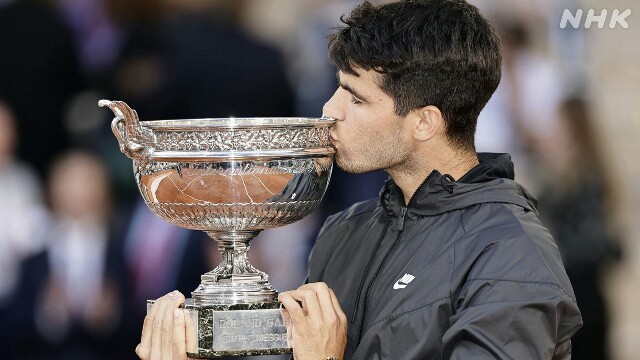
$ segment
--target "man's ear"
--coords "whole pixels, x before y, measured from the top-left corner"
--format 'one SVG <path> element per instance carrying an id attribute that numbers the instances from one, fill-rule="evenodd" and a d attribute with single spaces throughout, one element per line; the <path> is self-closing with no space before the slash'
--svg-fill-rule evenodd
<path id="1" fill-rule="evenodd" d="M 431 139 L 435 136 L 444 131 L 445 127 L 444 119 L 440 110 L 436 106 L 430 105 L 414 110 L 418 120 L 414 129 L 413 130 L 413 138 L 419 141 L 427 141 Z"/>

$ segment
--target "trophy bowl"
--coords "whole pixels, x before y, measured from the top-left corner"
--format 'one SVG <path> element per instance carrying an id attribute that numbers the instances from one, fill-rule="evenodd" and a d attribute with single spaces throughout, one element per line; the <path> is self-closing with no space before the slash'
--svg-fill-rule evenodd
<path id="1" fill-rule="evenodd" d="M 241 355 L 278 354 L 291 352 L 286 325 L 282 317 L 276 291 L 268 280 L 268 275 L 252 266 L 247 259 L 250 241 L 264 229 L 290 224 L 310 214 L 320 203 L 330 179 L 335 148 L 331 147 L 329 129 L 335 120 L 330 118 L 224 118 L 139 121 L 137 113 L 121 101 L 100 100 L 99 105 L 108 107 L 116 114 L 111 125 L 123 153 L 133 160 L 134 177 L 144 201 L 151 211 L 165 220 L 184 228 L 204 231 L 217 242 L 223 259 L 216 268 L 201 276 L 201 283 L 186 303 L 195 326 L 197 349 L 189 349 L 188 356 L 199 358 Z"/>

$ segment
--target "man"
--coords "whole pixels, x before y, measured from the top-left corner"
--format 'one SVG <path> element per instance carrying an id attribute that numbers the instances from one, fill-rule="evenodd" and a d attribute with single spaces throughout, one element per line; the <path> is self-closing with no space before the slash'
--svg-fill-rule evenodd
<path id="1" fill-rule="evenodd" d="M 581 325 L 580 314 L 556 246 L 548 231 L 539 223 L 533 198 L 513 180 L 513 166 L 507 154 L 475 154 L 474 137 L 477 116 L 499 84 L 501 63 L 500 43 L 493 29 L 476 8 L 461 0 L 409 0 L 376 7 L 366 2 L 356 7 L 330 40 L 330 59 L 337 67 L 340 86 L 324 108 L 324 114 L 337 119 L 331 133 L 338 166 L 353 173 L 384 169 L 391 177 L 377 199 L 358 204 L 326 220 L 309 260 L 308 284 L 279 296 L 291 316 L 294 359 L 569 359 L 571 351 L 570 338 Z M 158 355 L 162 352 L 161 336 L 144 330 L 138 354 L 145 358 L 153 346 Z M 184 298 L 178 295 L 162 298 L 159 312 L 169 315 Z M 184 321 L 178 320 L 178 338 L 182 341 Z"/>

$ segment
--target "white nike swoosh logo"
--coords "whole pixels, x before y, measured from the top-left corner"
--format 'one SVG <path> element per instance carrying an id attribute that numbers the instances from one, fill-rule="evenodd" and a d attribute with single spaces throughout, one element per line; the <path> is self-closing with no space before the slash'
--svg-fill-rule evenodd
<path id="1" fill-rule="evenodd" d="M 405 288 L 408 284 L 398 281 L 394 284 L 393 289 L 401 289 Z"/>
<path id="2" fill-rule="evenodd" d="M 401 289 L 406 288 L 408 284 L 414 280 L 415 276 L 412 275 L 408 273 L 405 273 L 401 278 L 397 280 L 395 284 L 393 285 L 393 289 Z"/>

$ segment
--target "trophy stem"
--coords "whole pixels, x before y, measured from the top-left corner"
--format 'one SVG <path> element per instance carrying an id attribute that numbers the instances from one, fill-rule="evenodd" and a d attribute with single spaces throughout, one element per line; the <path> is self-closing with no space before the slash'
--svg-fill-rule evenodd
<path id="1" fill-rule="evenodd" d="M 206 233 L 218 243 L 218 247 L 222 255 L 222 259 L 219 265 L 211 271 L 201 276 L 201 284 L 192 294 L 196 303 L 202 304 L 275 303 L 277 299 L 277 292 L 268 281 L 268 275 L 252 266 L 247 257 L 247 253 L 250 249 L 249 242 L 260 233 L 260 229 L 256 231 L 210 231 Z"/>

